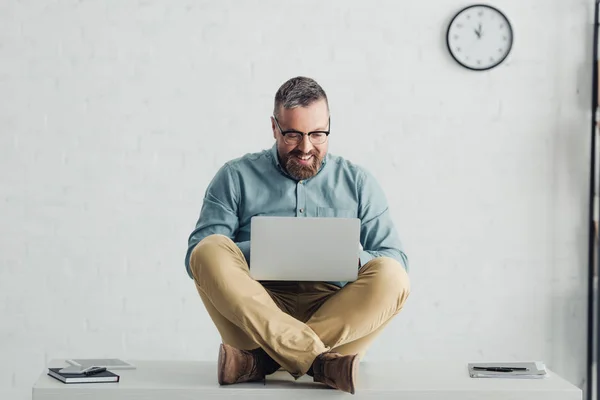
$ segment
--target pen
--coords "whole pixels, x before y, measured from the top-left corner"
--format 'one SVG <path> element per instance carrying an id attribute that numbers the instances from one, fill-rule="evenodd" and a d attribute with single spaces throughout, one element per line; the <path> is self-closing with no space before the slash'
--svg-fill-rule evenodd
<path id="1" fill-rule="evenodd" d="M 481 370 L 495 372 L 504 372 L 523 371 L 528 371 L 528 368 L 518 367 L 480 367 L 476 366 L 472 368 L 475 370 Z"/>
<path id="2" fill-rule="evenodd" d="M 106 371 L 108 369 L 105 367 L 99 367 L 97 368 L 93 368 L 86 371 L 84 373 L 86 376 L 93 375 Z"/>

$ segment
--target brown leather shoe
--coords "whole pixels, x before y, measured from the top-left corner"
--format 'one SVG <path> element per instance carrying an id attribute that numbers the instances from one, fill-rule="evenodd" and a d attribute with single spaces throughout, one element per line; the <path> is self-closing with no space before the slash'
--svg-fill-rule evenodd
<path id="1" fill-rule="evenodd" d="M 280 366 L 261 348 L 249 351 L 245 350 L 240 350 L 226 344 L 220 344 L 218 360 L 218 381 L 220 385 L 224 385 L 263 380 L 265 376 L 273 373 L 278 370 Z"/>
<path id="2" fill-rule="evenodd" d="M 338 353 L 330 352 L 319 354 L 311 366 L 312 371 L 313 381 L 323 383 L 333 388 L 338 389 L 353 394 L 355 393 L 355 384 L 357 380 L 358 367 L 360 359 L 357 354 L 344 356 Z"/>

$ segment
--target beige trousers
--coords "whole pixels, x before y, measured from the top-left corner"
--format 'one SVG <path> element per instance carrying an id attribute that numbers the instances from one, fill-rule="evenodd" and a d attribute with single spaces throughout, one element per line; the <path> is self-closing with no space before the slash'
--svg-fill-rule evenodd
<path id="1" fill-rule="evenodd" d="M 403 267 L 396 260 L 386 257 L 375 258 L 360 268 L 357 280 L 342 288 L 322 282 L 259 282 L 250 277 L 248 265 L 242 252 L 231 239 L 222 235 L 211 235 L 200 242 L 193 250 L 190 260 L 191 269 L 198 292 L 224 343 L 240 349 L 249 350 L 261 347 L 276 361 L 293 376 L 298 377 L 306 373 L 317 356 L 325 351 L 334 351 L 344 354 L 358 354 L 362 357 L 373 340 L 390 320 L 400 312 L 410 292 L 409 278 Z"/>

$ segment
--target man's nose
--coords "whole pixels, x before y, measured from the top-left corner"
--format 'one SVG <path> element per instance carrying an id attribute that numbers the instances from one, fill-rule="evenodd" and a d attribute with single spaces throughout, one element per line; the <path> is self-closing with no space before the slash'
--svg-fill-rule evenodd
<path id="1" fill-rule="evenodd" d="M 299 143 L 298 148 L 301 151 L 305 154 L 308 154 L 313 148 L 313 147 L 312 143 L 311 143 L 308 135 L 304 135 L 301 143 Z"/>

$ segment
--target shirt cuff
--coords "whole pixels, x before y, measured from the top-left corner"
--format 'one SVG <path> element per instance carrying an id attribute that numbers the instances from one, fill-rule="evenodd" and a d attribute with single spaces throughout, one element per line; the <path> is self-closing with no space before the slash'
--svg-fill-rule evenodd
<path id="1" fill-rule="evenodd" d="M 363 266 L 374 258 L 375 257 L 363 249 L 360 253 L 359 257 L 360 259 L 360 266 L 359 268 Z"/>

